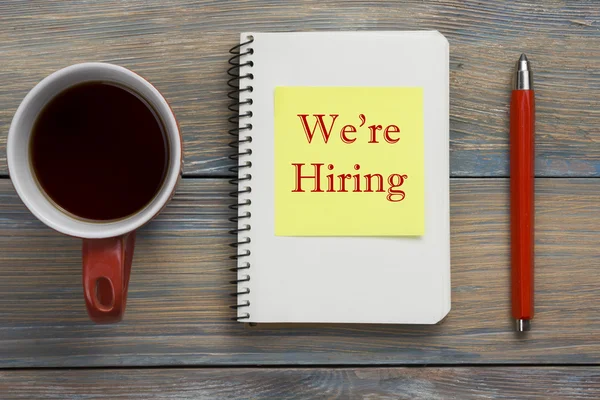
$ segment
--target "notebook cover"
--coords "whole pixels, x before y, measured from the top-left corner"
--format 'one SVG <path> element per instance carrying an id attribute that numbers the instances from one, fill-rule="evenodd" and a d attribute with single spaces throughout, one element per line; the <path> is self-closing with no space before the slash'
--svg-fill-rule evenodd
<path id="1" fill-rule="evenodd" d="M 238 316 L 240 321 L 262 323 L 366 323 L 433 324 L 443 319 L 450 309 L 449 146 L 449 44 L 438 31 L 387 32 L 242 33 L 239 62 L 240 86 L 239 99 L 240 131 L 239 158 L 240 172 L 238 210 L 239 215 L 238 254 Z M 420 236 L 283 236 L 275 234 L 274 111 L 274 96 L 276 87 L 422 87 L 424 147 L 424 233 Z"/>

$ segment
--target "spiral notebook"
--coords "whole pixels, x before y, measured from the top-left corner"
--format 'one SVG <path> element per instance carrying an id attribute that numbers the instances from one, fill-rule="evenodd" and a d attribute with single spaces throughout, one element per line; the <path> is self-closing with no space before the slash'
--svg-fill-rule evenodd
<path id="1" fill-rule="evenodd" d="M 438 31 L 386 32 L 243 33 L 230 61 L 232 116 L 236 166 L 235 215 L 237 241 L 232 245 L 237 249 L 234 286 L 236 321 L 256 323 L 361 323 L 436 324 L 450 311 L 449 142 L 449 44 Z"/>

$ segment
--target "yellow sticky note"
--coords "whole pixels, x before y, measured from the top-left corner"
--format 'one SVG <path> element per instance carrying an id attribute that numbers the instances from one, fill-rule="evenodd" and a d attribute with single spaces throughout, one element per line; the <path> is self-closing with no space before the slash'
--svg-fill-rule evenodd
<path id="1" fill-rule="evenodd" d="M 274 97 L 274 144 L 275 234 L 282 236 L 418 236 L 424 234 L 424 144 L 423 89 L 418 87 L 276 87 Z"/>

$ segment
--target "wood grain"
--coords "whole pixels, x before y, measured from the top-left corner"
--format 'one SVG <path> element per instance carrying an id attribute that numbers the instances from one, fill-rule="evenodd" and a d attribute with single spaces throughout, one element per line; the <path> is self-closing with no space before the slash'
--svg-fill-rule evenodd
<path id="1" fill-rule="evenodd" d="M 522 338 L 512 333 L 509 309 L 509 264 L 508 183 L 506 179 L 459 179 L 451 181 L 452 277 L 452 311 L 442 324 L 433 326 L 331 325 L 260 325 L 252 328 L 230 321 L 231 260 L 230 235 L 228 185 L 224 179 L 185 179 L 172 202 L 158 218 L 139 232 L 125 319 L 120 325 L 94 326 L 86 317 L 81 286 L 80 241 L 57 234 L 39 223 L 22 205 L 7 179 L 0 182 L 0 367 L 41 367 L 179 365 L 233 365 L 384 364 L 388 365 L 433 364 L 547 363 L 594 364 L 600 363 L 600 288 L 598 233 L 600 225 L 600 186 L 597 179 L 537 179 L 536 288 L 537 313 L 532 333 Z"/>
<path id="2" fill-rule="evenodd" d="M 537 152 L 536 171 L 539 176 L 600 176 L 600 46 L 600 5 L 596 0 L 564 1 L 462 1 L 367 1 L 313 0 L 282 2 L 261 0 L 215 1 L 101 1 L 21 1 L 1 0 L 0 6 L 0 175 L 6 175 L 5 142 L 10 121 L 19 103 L 29 89 L 47 74 L 70 64 L 85 61 L 107 61 L 129 67 L 153 82 L 173 106 L 185 136 L 185 174 L 189 176 L 222 176 L 228 174 L 226 88 L 227 50 L 236 43 L 239 31 L 436 29 L 448 37 L 451 46 L 451 176 L 508 176 L 508 105 L 511 70 L 520 53 L 526 52 L 533 64 L 537 94 Z"/>
<path id="3" fill-rule="evenodd" d="M 430 400 L 457 399 L 596 399 L 600 397 L 600 367 L 555 368 L 513 368 L 407 368 L 263 369 L 230 368 L 226 369 L 166 369 L 116 370 L 105 369 L 83 370 L 42 370 L 0 371 L 0 390 L 5 400 L 16 399 L 64 398 L 109 399 L 135 398 L 152 399 L 238 399 L 243 398 L 296 399 L 425 399 Z"/>

